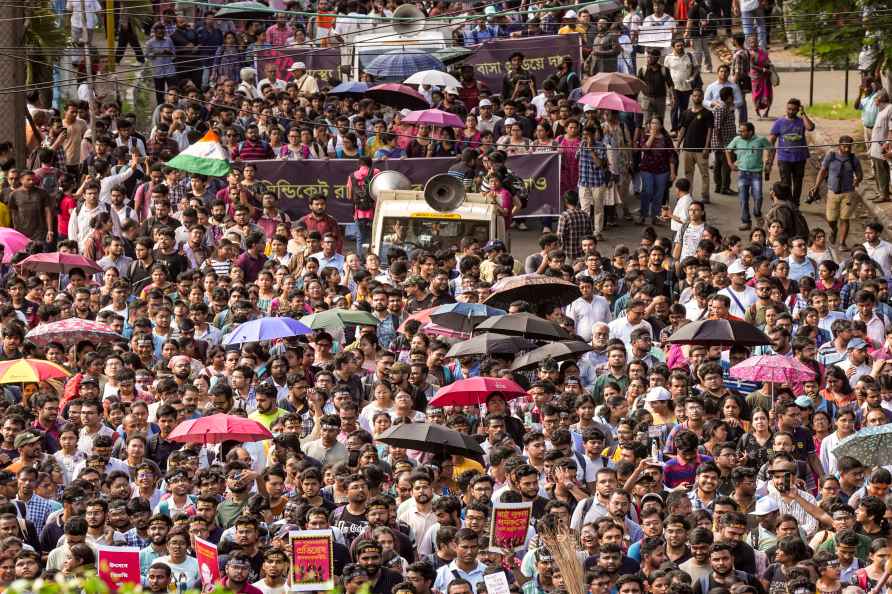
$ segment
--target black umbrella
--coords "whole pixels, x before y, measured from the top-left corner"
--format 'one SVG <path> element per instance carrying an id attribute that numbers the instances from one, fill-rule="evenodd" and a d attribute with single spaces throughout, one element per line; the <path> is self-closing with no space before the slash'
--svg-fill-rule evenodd
<path id="1" fill-rule="evenodd" d="M 493 332 L 479 335 L 465 341 L 460 342 L 452 346 L 445 356 L 449 358 L 456 357 L 479 356 L 490 354 L 514 354 L 520 351 L 536 348 L 536 343 L 519 336 L 509 336 Z"/>
<path id="2" fill-rule="evenodd" d="M 580 355 L 593 350 L 592 346 L 582 341 L 576 340 L 571 340 L 567 341 L 552 342 L 536 349 L 528 352 L 516 358 L 511 368 L 512 372 L 536 366 L 541 362 L 549 358 L 556 362 L 561 361 L 575 359 Z"/>
<path id="3" fill-rule="evenodd" d="M 687 323 L 669 337 L 668 342 L 676 344 L 692 344 L 708 346 L 736 345 L 749 346 L 767 345 L 771 342 L 767 335 L 755 326 L 745 321 L 720 319 L 709 320 Z"/>
<path id="4" fill-rule="evenodd" d="M 376 441 L 393 446 L 444 455 L 459 455 L 471 458 L 482 459 L 485 453 L 480 446 L 473 438 L 440 425 L 429 423 L 404 423 L 393 427 L 384 432 Z"/>
<path id="5" fill-rule="evenodd" d="M 556 323 L 550 321 L 528 313 L 515 313 L 492 317 L 477 325 L 475 332 L 493 331 L 507 335 L 521 336 L 533 340 L 568 340 L 573 338 Z"/>
<path id="6" fill-rule="evenodd" d="M 507 310 L 512 302 L 522 300 L 537 304 L 546 303 L 554 303 L 560 306 L 567 306 L 581 295 L 579 287 L 574 283 L 558 278 L 534 273 L 507 277 L 495 283 L 491 288 L 492 294 L 485 300 L 485 304 Z"/>

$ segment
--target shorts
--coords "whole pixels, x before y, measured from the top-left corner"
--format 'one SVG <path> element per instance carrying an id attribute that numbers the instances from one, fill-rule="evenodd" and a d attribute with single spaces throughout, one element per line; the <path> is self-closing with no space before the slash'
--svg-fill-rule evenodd
<path id="1" fill-rule="evenodd" d="M 857 193 L 853 191 L 839 194 L 833 192 L 828 189 L 826 201 L 826 220 L 829 222 L 834 222 L 838 220 L 847 221 L 851 219 L 857 202 Z"/>

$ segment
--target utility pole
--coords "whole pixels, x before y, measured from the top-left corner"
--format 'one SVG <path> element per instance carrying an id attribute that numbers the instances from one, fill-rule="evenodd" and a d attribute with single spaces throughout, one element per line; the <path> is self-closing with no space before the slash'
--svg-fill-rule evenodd
<path id="1" fill-rule="evenodd" d="M 0 142 L 12 142 L 15 161 L 18 167 L 24 167 L 28 152 L 25 144 L 26 106 L 26 93 L 23 89 L 26 81 L 26 58 L 23 43 L 25 15 L 23 5 L 14 3 L 0 4 L 0 45 L 11 49 L 0 54 L 0 80 L 6 81 L 7 88 L 19 89 L 19 91 L 0 95 L 0 113 L 6 114 L 6 117 L 0 117 Z"/>
<path id="2" fill-rule="evenodd" d="M 87 14 L 85 6 L 87 0 L 80 0 L 80 13 L 82 24 L 81 30 L 82 34 L 83 52 L 86 80 L 89 91 L 90 133 L 90 137 L 95 142 L 95 115 L 94 111 L 95 87 L 95 82 L 93 74 L 91 49 L 90 40 L 90 28 L 88 27 Z"/>

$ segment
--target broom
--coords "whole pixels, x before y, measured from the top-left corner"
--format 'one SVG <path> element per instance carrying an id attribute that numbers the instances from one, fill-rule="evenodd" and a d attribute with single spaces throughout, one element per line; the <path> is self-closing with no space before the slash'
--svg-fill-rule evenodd
<path id="1" fill-rule="evenodd" d="M 577 536 L 564 521 L 559 520 L 555 522 L 541 521 L 539 527 L 539 538 L 551 554 L 561 574 L 567 594 L 587 594 L 587 589 L 584 582 L 584 573 L 582 565 L 577 554 Z"/>

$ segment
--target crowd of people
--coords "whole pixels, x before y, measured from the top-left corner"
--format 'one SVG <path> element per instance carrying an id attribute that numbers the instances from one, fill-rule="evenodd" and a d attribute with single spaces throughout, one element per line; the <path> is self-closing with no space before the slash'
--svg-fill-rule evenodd
<path id="1" fill-rule="evenodd" d="M 151 65 L 158 104 L 149 122 L 123 112 L 110 87 L 84 84 L 58 114 L 29 96 L 30 163 L 4 162 L 0 224 L 25 234 L 31 243 L 0 266 L 0 360 L 43 358 L 71 370 L 70 379 L 6 387 L 0 410 L 0 585 L 41 576 L 77 577 L 96 565 L 97 546 L 139 547 L 141 580 L 152 593 L 201 587 L 195 537 L 217 544 L 222 585 L 241 594 L 280 594 L 288 590 L 291 530 L 332 530 L 335 575 L 347 594 L 486 594 L 485 576 L 503 572 L 512 594 L 838 594 L 884 594 L 892 542 L 892 468 L 834 453 L 838 443 L 858 430 L 892 422 L 892 248 L 880 223 L 867 224 L 862 243 L 847 243 L 856 187 L 865 177 L 847 136 L 825 156 L 814 188 L 803 187 L 812 121 L 794 98 L 764 138 L 757 135 L 746 110 L 749 92 L 758 117 L 769 117 L 774 85 L 763 5 L 745 0 L 718 11 L 698 0 L 674 5 L 630 0 L 615 21 L 539 3 L 511 16 L 485 12 L 454 34 L 463 45 L 498 37 L 578 33 L 585 40 L 583 75 L 617 72 L 637 75 L 644 116 L 578 106 L 580 76 L 571 59 L 538 87 L 516 53 L 501 89 L 488 89 L 463 67 L 460 88 L 421 88 L 433 106 L 463 117 L 465 129 L 410 128 L 400 113 L 365 99 L 336 98 L 298 62 L 284 80 L 274 66 L 259 75 L 251 56 L 268 46 L 332 46 L 356 30 L 364 15 L 392 15 L 394 2 L 319 2 L 311 18 L 283 11 L 271 23 L 217 20 L 200 2 L 182 13 L 162 2 L 142 44 L 140 7 L 124 1 L 118 19 L 119 62 L 130 48 Z M 367 189 L 378 159 L 451 156 L 466 187 L 493 196 L 507 222 L 521 228 L 522 188 L 506 164 L 512 155 L 561 151 L 559 216 L 546 220 L 534 254 L 516 254 L 504 240 L 473 235 L 434 251 L 393 242 L 385 255 L 365 245 L 375 204 Z M 507 312 L 536 314 L 590 345 L 590 351 L 524 372 L 511 372 L 516 352 L 449 357 L 454 338 L 428 334 L 414 313 L 450 303 L 484 303 L 499 281 L 524 273 L 571 282 L 580 297 L 567 301 L 512 301 Z M 355 245 L 328 211 L 330 198 L 315 195 L 301 218 L 284 213 L 250 161 L 361 158 L 348 183 L 360 234 Z M 367 312 L 378 323 L 335 325 L 295 338 L 227 345 L 223 338 L 241 323 L 267 316 L 302 317 L 336 308 Z M 392 426 L 427 422 L 475 436 L 485 454 L 480 458 L 425 453 L 377 441 Z M 272 431 L 270 440 L 197 446 L 168 439 L 180 422 L 216 413 L 246 416 Z M 670 344 L 668 338 L 687 324 L 717 319 L 744 321 L 765 332 L 771 343 L 752 348 Z M 886 91 L 869 80 L 860 99 L 881 201 L 888 198 L 889 168 L 882 149 L 892 123 Z M 512 377 L 527 391 L 520 399 L 490 392 L 481 406 L 439 408 L 428 405 L 440 388 L 471 377 Z M 234 166 L 225 178 L 183 173 L 165 162 L 214 129 Z M 814 372 L 798 381 L 754 383 L 731 378 L 730 368 L 755 354 L 789 357 Z M 494 503 L 530 503 L 530 529 L 514 551 L 493 546 L 490 523 Z M 78 337 L 37 345 L 27 333 L 66 318 L 107 323 L 119 339 Z M 571 584 L 538 532 L 544 526 L 572 529 L 585 584 Z M 16 265 L 33 252 L 86 255 L 102 271 L 29 272 Z M 741 206 L 740 235 L 722 234 L 707 218 L 711 194 L 729 194 L 736 178 Z M 739 12 L 742 26 L 728 61 L 716 64 L 717 81 L 704 86 L 701 74 L 712 70 L 711 38 Z M 810 228 L 798 209 L 803 193 L 816 196 L 826 179 L 828 229 Z M 95 26 L 101 6 L 89 0 L 68 0 L 76 39 Z M 605 229 L 633 219 L 635 195 L 640 200 L 636 236 L 608 252 L 603 247 Z M 671 34 L 671 47 L 657 48 L 651 28 Z M 780 176 L 761 203 L 776 160 Z M 428 8 L 432 16 L 449 12 L 442 1 Z"/>

